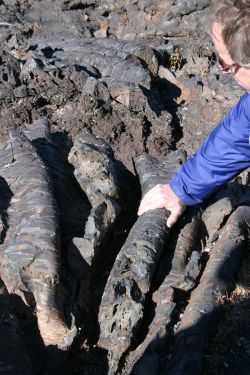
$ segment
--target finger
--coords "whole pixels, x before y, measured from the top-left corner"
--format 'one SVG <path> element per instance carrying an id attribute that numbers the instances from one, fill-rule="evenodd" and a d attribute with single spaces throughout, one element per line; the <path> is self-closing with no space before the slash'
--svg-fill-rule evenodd
<path id="1" fill-rule="evenodd" d="M 173 217 L 170 218 L 170 216 L 167 220 L 167 227 L 169 228 L 173 227 L 173 226 L 177 221 L 177 219 L 173 219 Z"/>
<path id="2" fill-rule="evenodd" d="M 170 213 L 170 215 L 167 220 L 167 227 L 171 228 L 177 221 L 180 216 L 182 212 L 179 209 L 178 211 L 174 210 Z"/>
<path id="3" fill-rule="evenodd" d="M 150 200 L 142 201 L 140 205 L 138 210 L 138 214 L 139 216 L 143 214 L 144 213 L 149 210 L 153 210 L 159 208 L 163 208 L 165 206 L 165 202 L 164 201 L 160 201 L 157 199 L 153 198 Z"/>
<path id="4" fill-rule="evenodd" d="M 166 205 L 166 201 L 165 197 L 158 193 L 154 193 L 156 194 L 150 194 L 150 196 L 145 196 L 142 200 L 139 209 L 139 211 L 144 211 L 144 213 L 146 209 L 151 209 L 162 208 Z"/>
<path id="5" fill-rule="evenodd" d="M 155 186 L 151 189 L 144 195 L 143 200 L 145 200 L 150 199 L 156 195 L 158 195 L 162 192 L 161 191 L 160 185 L 157 185 Z"/>

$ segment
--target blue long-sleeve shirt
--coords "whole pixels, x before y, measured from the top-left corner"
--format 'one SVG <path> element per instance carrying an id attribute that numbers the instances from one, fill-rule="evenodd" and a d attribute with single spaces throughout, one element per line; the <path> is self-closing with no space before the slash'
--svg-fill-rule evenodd
<path id="1" fill-rule="evenodd" d="M 250 94 L 245 93 L 229 113 L 210 134 L 205 141 L 195 153 L 184 163 L 170 181 L 170 186 L 177 196 L 188 205 L 193 205 L 202 202 L 205 197 L 211 193 L 220 185 L 228 181 L 243 170 L 250 166 L 250 146 L 249 142 L 250 128 Z"/>

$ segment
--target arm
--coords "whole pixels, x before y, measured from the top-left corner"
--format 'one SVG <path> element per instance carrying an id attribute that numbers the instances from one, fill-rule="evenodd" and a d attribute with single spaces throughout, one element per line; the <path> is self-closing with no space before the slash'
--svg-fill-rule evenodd
<path id="1" fill-rule="evenodd" d="M 164 207 L 171 212 L 167 225 L 172 226 L 184 210 L 186 205 L 193 205 L 199 203 L 220 185 L 228 181 L 250 165 L 250 147 L 249 143 L 250 121 L 250 95 L 246 93 L 242 97 L 238 103 L 209 136 L 195 154 L 186 161 L 172 178 L 169 185 L 160 185 L 161 189 L 155 187 L 153 193 L 148 192 L 145 196 L 141 203 L 138 214 L 142 214 L 148 210 L 157 208 Z"/>

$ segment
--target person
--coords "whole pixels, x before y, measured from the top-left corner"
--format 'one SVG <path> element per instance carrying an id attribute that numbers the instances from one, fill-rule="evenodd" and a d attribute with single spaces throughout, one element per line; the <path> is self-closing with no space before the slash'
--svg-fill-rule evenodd
<path id="1" fill-rule="evenodd" d="M 168 185 L 159 184 L 146 193 L 140 204 L 138 215 L 157 208 L 164 208 L 171 212 L 166 222 L 168 227 L 172 227 L 176 222 L 187 206 L 200 203 L 219 186 L 228 181 L 245 169 L 250 166 L 250 146 L 249 142 L 250 126 L 250 29 L 250 0 L 216 0 L 211 6 L 209 29 L 218 55 L 222 71 L 226 74 L 231 74 L 237 83 L 246 91 L 235 106 L 211 133 L 197 151 L 185 162 L 171 179 Z"/>

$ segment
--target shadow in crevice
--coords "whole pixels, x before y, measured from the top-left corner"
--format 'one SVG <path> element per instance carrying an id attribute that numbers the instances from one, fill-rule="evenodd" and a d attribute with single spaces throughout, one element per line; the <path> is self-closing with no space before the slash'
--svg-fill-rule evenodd
<path id="1" fill-rule="evenodd" d="M 21 373 L 26 375 L 30 375 L 33 373 L 31 364 L 26 352 L 20 339 L 18 323 L 12 307 L 10 301 L 9 295 L 5 286 L 0 278 L 0 373 L 8 375 Z"/>
<path id="2" fill-rule="evenodd" d="M 76 236 L 81 236 L 83 232 L 91 207 L 91 206 L 85 194 L 82 190 L 74 175 L 73 167 L 68 162 L 68 155 L 72 146 L 72 145 L 68 137 L 63 133 L 55 133 L 50 135 L 52 141 L 45 138 L 37 138 L 32 140 L 32 143 L 40 157 L 43 161 L 53 182 L 55 192 L 55 196 L 59 210 L 62 229 L 62 240 L 65 241 Z"/>
<path id="3" fill-rule="evenodd" d="M 176 267 L 176 260 L 179 264 L 179 269 L 180 273 L 185 271 L 185 268 L 192 253 L 195 250 L 201 253 L 202 247 L 206 233 L 206 229 L 201 219 L 201 205 L 196 205 L 198 206 L 188 207 L 185 212 L 179 220 L 171 231 L 167 242 L 164 250 L 159 261 L 152 283 L 152 293 L 159 289 L 164 280 L 171 272 L 173 265 L 174 261 Z M 185 244 L 184 241 L 185 237 L 181 238 L 180 239 L 180 235 L 186 227 L 192 223 L 195 216 L 197 223 L 195 232 L 192 237 L 192 247 L 189 243 Z M 179 245 L 178 252 L 176 252 L 176 248 L 177 244 L 181 239 L 183 246 Z"/>
<path id="4" fill-rule="evenodd" d="M 0 243 L 1 245 L 4 241 L 8 228 L 8 215 L 7 211 L 10 205 L 11 199 L 13 195 L 13 193 L 10 188 L 6 180 L 1 176 L 0 177 Z"/>
<path id="5" fill-rule="evenodd" d="M 149 107 L 155 114 L 158 117 L 164 112 L 166 111 L 171 114 L 172 120 L 170 125 L 173 129 L 173 138 L 171 146 L 171 149 L 176 150 L 175 144 L 183 137 L 183 132 L 180 123 L 179 112 L 180 104 L 177 103 L 177 99 L 181 96 L 181 89 L 166 79 L 157 76 L 152 78 L 151 84 L 149 89 L 144 87 L 140 87 L 143 93 L 147 99 Z"/>
<path id="6" fill-rule="evenodd" d="M 107 350 L 101 348 L 95 347 L 90 349 L 82 347 L 83 348 L 72 348 L 69 358 L 66 365 L 66 370 L 65 375 L 71 374 L 78 375 L 107 375 L 109 372 L 108 358 L 108 354 Z"/>
<path id="7" fill-rule="evenodd" d="M 92 302 L 91 305 L 91 312 L 89 322 L 88 333 L 88 341 L 91 346 L 95 345 L 99 339 L 100 331 L 98 315 L 99 309 L 106 284 L 115 261 L 118 254 L 126 240 L 131 228 L 136 220 L 136 215 L 131 216 L 124 212 L 119 216 L 116 222 L 105 239 L 102 243 L 100 248 L 93 260 L 91 268 L 90 293 Z M 104 272 L 100 272 L 100 270 L 105 270 Z"/>
<path id="8" fill-rule="evenodd" d="M 14 314 L 17 318 L 19 327 L 18 330 L 21 344 L 31 362 L 33 369 L 32 375 L 66 375 L 65 369 L 65 365 L 68 353 L 59 349 L 54 346 L 45 346 L 40 334 L 35 313 L 35 305 L 31 306 L 25 305 L 21 298 L 14 294 L 10 294 L 10 300 Z"/>
<path id="9" fill-rule="evenodd" d="M 78 248 L 73 243 L 65 249 L 65 261 L 68 262 L 67 268 L 70 273 L 69 277 L 71 284 L 68 284 L 68 288 L 71 292 L 67 299 L 68 303 L 73 307 L 73 313 L 76 317 L 76 324 L 80 329 L 79 334 L 76 338 L 71 348 L 67 363 L 67 373 L 94 375 L 105 375 L 109 373 L 108 360 L 108 354 L 107 350 L 96 347 L 99 337 L 100 331 L 98 316 L 99 309 L 104 289 L 115 259 L 128 233 L 126 230 L 128 226 L 124 226 L 124 216 L 114 226 L 99 249 L 96 249 L 96 253 L 90 265 L 84 260 Z"/>

